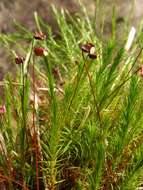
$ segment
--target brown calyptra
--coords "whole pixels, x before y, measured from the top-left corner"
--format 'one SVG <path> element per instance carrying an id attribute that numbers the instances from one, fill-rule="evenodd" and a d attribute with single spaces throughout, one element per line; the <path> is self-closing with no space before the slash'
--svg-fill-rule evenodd
<path id="1" fill-rule="evenodd" d="M 82 51 L 88 53 L 90 53 L 91 48 L 95 46 L 91 43 L 87 43 L 85 44 L 80 44 L 79 46 Z"/>
<path id="2" fill-rule="evenodd" d="M 82 51 L 86 53 L 88 53 L 89 58 L 93 59 L 97 59 L 97 54 L 95 52 L 95 46 L 91 43 L 87 43 L 85 44 L 80 44 L 79 46 Z"/>
<path id="3" fill-rule="evenodd" d="M 49 51 L 45 48 L 41 47 L 35 47 L 34 50 L 35 55 L 38 56 L 46 56 L 48 52 Z"/>
<path id="4" fill-rule="evenodd" d="M 19 64 L 23 64 L 25 59 L 24 57 L 20 56 L 16 56 L 15 59 L 15 63 L 19 65 Z"/>

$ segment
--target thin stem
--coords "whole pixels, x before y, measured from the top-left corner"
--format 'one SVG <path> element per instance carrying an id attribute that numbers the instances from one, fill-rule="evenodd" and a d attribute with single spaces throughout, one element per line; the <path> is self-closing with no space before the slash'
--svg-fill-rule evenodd
<path id="1" fill-rule="evenodd" d="M 30 62 L 32 55 L 35 42 L 34 38 L 33 37 L 31 44 L 30 51 L 27 56 L 27 59 L 24 63 L 24 68 L 25 66 L 24 71 L 24 75 L 26 75 L 25 79 L 27 82 L 29 68 L 30 64 Z"/>
<path id="2" fill-rule="evenodd" d="M 95 95 L 94 88 L 92 82 L 92 80 L 87 67 L 85 63 L 84 65 L 85 69 L 86 70 L 89 81 L 90 86 L 92 93 L 94 101 L 95 104 L 98 117 L 100 123 L 100 127 L 102 127 L 102 122 L 100 112 L 97 101 Z"/>
<path id="3" fill-rule="evenodd" d="M 84 70 L 84 66 L 87 60 L 88 56 L 85 58 L 84 58 L 84 62 L 81 72 L 79 76 L 79 78 L 77 78 L 77 82 L 72 96 L 68 107 L 68 112 L 70 110 L 71 106 L 76 95 L 79 84 L 81 78 Z M 82 56 L 84 57 L 84 55 Z"/>
<path id="4" fill-rule="evenodd" d="M 25 97 L 25 85 L 24 70 L 24 64 L 21 64 L 21 74 L 22 90 L 21 101 L 22 117 L 22 139 L 23 137 L 22 141 L 21 160 L 22 172 L 23 188 L 25 190 L 24 185 L 25 167 L 24 169 L 25 165 L 25 149 L 24 151 L 25 143 L 25 138 L 26 124 L 25 111 L 24 107 Z"/>
<path id="5" fill-rule="evenodd" d="M 36 92 L 35 85 L 35 74 L 34 63 L 34 59 L 33 62 L 32 72 L 33 82 L 33 97 L 34 95 L 33 104 L 33 121 L 34 135 L 33 134 L 34 140 L 35 155 L 36 159 L 36 186 L 37 190 L 39 190 L 39 170 L 38 155 L 38 151 L 39 153 L 38 146 L 38 140 L 36 128 L 35 121 L 35 96 Z"/>
<path id="6" fill-rule="evenodd" d="M 25 65 L 21 64 L 22 66 L 22 89 L 23 87 L 22 93 L 23 91 L 22 98 L 22 112 L 23 116 L 24 128 L 26 126 L 25 115 L 24 105 L 25 91 L 25 84 L 24 71 L 24 66 Z"/>

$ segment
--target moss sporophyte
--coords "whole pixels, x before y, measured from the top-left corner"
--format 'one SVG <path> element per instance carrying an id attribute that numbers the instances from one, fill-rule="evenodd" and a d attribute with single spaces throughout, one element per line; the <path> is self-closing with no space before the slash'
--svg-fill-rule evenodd
<path id="1" fill-rule="evenodd" d="M 142 93 L 143 89 L 142 80 L 143 75 L 142 52 L 142 33 L 138 33 L 135 43 L 127 43 L 127 50 L 124 43 L 126 36 L 122 36 L 121 40 L 115 39 L 117 35 L 113 34 L 106 39 L 102 36 L 94 34 L 93 22 L 90 23 L 91 17 L 88 20 L 88 15 L 83 18 L 83 13 L 79 19 L 71 16 L 63 10 L 59 12 L 53 8 L 57 23 L 58 33 L 53 32 L 51 27 L 42 21 L 39 16 L 35 12 L 36 29 L 33 33 L 29 29 L 25 31 L 25 27 L 19 28 L 18 33 L 8 35 L 2 34 L 1 38 L 4 43 L 4 48 L 8 46 L 14 65 L 17 70 L 13 75 L 9 75 L 0 82 L 0 95 L 2 95 L 0 102 L 0 177 L 2 189 L 15 190 L 13 189 L 34 190 L 49 189 L 53 190 L 58 189 L 100 189 L 104 190 L 117 189 L 128 189 L 137 190 L 142 186 L 143 170 L 143 145 L 142 136 L 143 128 L 142 124 L 143 116 L 143 98 Z M 71 20 L 66 21 L 66 17 Z"/>
<path id="2" fill-rule="evenodd" d="M 40 47 L 35 47 L 34 50 L 35 55 L 38 56 L 47 56 L 48 54 L 48 50 L 46 48 Z"/>
<path id="3" fill-rule="evenodd" d="M 16 56 L 15 59 L 15 63 L 19 65 L 19 64 L 23 64 L 25 59 L 24 57 L 20 56 Z"/>
<path id="4" fill-rule="evenodd" d="M 97 57 L 97 54 L 95 52 L 95 46 L 91 43 L 88 43 L 84 44 L 80 44 L 79 46 L 82 51 L 83 52 L 88 54 L 89 58 L 94 59 L 98 58 Z"/>

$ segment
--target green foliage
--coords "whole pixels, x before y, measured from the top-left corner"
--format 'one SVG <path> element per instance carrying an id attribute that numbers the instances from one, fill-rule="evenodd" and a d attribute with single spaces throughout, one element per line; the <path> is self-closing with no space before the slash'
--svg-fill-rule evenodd
<path id="1" fill-rule="evenodd" d="M 55 37 L 50 27 L 35 13 L 36 28 L 38 32 L 45 31 L 47 38 L 42 41 L 34 39 L 33 34 L 18 23 L 15 24 L 19 32 L 14 34 L 0 36 L 5 47 L 11 50 L 11 45 L 15 51 L 9 51 L 14 59 L 15 53 L 13 52 L 20 50 L 17 54 L 21 53 L 26 57 L 25 61 L 21 65 L 17 65 L 18 73 L 16 77 L 8 75 L 5 79 L 2 84 L 5 90 L 5 97 L 6 113 L 0 113 L 0 188 L 2 184 L 7 190 L 21 189 L 49 189 L 53 190 L 55 189 L 110 190 L 134 190 L 141 185 L 143 178 L 143 140 L 142 136 L 143 130 L 143 90 L 142 79 L 139 70 L 138 61 L 142 55 L 138 56 L 137 49 L 130 50 L 130 52 L 126 52 L 123 42 L 117 43 L 116 36 L 115 12 L 113 10 L 112 31 L 112 37 L 105 43 L 97 37 L 94 31 L 95 27 L 88 17 L 86 10 L 83 7 L 83 15 L 74 18 L 66 11 L 59 11 L 53 7 L 53 11 L 59 27 L 59 34 Z M 79 48 L 79 43 L 86 43 L 91 41 L 95 46 L 95 50 L 97 55 L 97 59 L 92 59 L 84 52 Z M 34 53 L 34 47 L 40 47 L 48 49 L 48 55 L 38 56 Z M 26 41 L 27 47 L 22 46 Z M 133 70 L 136 63 L 137 70 Z M 128 67 L 124 67 L 128 62 Z"/>

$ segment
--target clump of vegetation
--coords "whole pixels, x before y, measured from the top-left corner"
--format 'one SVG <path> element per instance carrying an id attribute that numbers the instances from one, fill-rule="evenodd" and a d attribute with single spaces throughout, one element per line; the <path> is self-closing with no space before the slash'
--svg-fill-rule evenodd
<path id="1" fill-rule="evenodd" d="M 142 60 L 142 35 L 140 31 L 132 48 L 127 52 L 125 48 L 125 41 L 128 35 L 125 33 L 122 41 L 118 42 L 115 29 L 115 19 L 113 19 L 112 33 L 111 38 L 105 41 L 97 37 L 94 24 L 89 18 L 83 7 L 83 15 L 74 18 L 65 11 L 58 12 L 54 7 L 53 9 L 59 28 L 58 36 L 54 35 L 50 27 L 35 13 L 35 18 L 37 29 L 35 34 L 27 30 L 22 26 L 18 24 L 18 33 L 7 35 L 1 35 L 1 39 L 11 54 L 18 71 L 16 76 L 11 75 L 7 75 L 4 81 L 0 83 L 3 86 L 5 94 L 5 103 L 1 99 L 0 118 L 0 188 L 10 190 L 21 189 L 28 190 L 57 189 L 62 190 L 66 189 L 97 190 L 134 190 L 142 185 L 143 173 L 143 91 L 142 66 L 139 64 Z"/>

